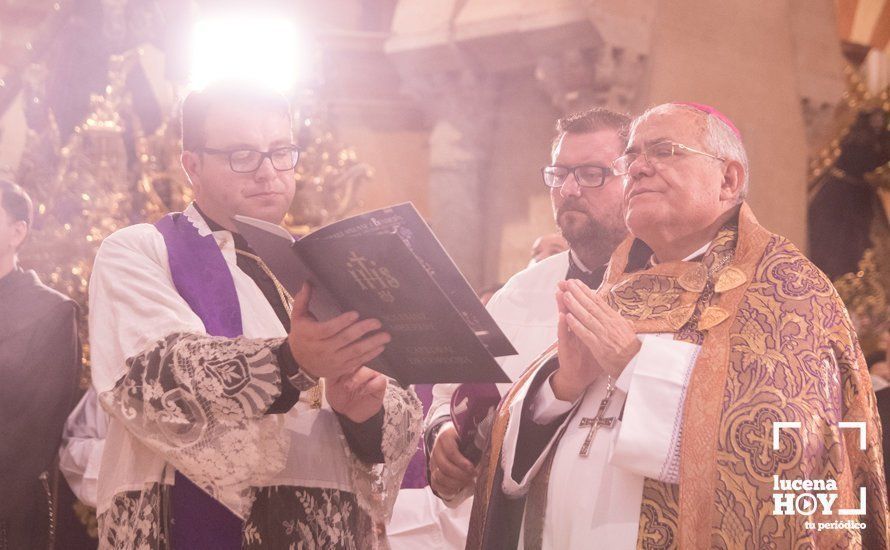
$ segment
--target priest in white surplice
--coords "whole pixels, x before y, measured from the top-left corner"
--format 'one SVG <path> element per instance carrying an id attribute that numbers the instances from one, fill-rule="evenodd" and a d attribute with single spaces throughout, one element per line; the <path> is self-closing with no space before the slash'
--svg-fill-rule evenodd
<path id="1" fill-rule="evenodd" d="M 420 405 L 414 393 L 363 366 L 381 353 L 391 336 L 380 331 L 380 322 L 349 311 L 328 320 L 316 320 L 307 310 L 312 289 L 308 283 L 292 298 L 234 227 L 234 215 L 246 215 L 276 224 L 282 221 L 295 194 L 294 170 L 299 158 L 288 101 L 282 95 L 245 84 L 220 82 L 190 93 L 182 103 L 182 164 L 195 191 L 196 203 L 153 224 L 136 224 L 107 236 L 98 252 L 90 282 L 90 329 L 93 387 L 109 418 L 100 466 L 96 498 L 100 548 L 212 549 L 273 548 L 334 548 L 344 550 L 385 547 L 383 528 L 420 432 Z"/>

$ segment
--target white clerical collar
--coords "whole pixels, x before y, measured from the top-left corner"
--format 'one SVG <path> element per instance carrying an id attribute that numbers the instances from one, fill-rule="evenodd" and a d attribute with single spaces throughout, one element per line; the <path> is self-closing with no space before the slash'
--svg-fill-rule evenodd
<path id="1" fill-rule="evenodd" d="M 703 255 L 708 249 L 711 245 L 713 241 L 710 241 L 692 253 L 685 257 L 682 261 L 690 261 L 698 257 Z M 658 265 L 658 261 L 654 253 L 650 259 L 650 264 L 653 266 Z"/>
<path id="2" fill-rule="evenodd" d="M 584 273 L 592 273 L 592 270 L 587 267 L 578 257 L 570 248 L 569 253 L 571 257 L 571 261 Z"/>
<path id="3" fill-rule="evenodd" d="M 212 232 L 208 224 L 196 207 L 195 202 L 191 202 L 183 212 L 186 217 L 197 229 L 200 236 L 207 236 L 214 232 Z"/>
<path id="4" fill-rule="evenodd" d="M 200 210 L 196 207 L 196 203 L 192 202 L 183 212 L 186 217 L 197 229 L 200 236 L 212 235 L 223 253 L 224 258 L 231 263 L 236 263 L 236 254 L 233 233 L 223 228 L 214 232 Z"/>

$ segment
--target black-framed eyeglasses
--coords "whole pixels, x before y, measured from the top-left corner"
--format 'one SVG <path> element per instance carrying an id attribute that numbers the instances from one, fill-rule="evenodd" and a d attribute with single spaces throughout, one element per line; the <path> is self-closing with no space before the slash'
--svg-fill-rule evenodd
<path id="1" fill-rule="evenodd" d="M 666 162 L 675 157 L 680 152 L 690 153 L 704 156 L 721 161 L 726 159 L 707 152 L 699 150 L 683 144 L 670 141 L 663 141 L 650 145 L 643 149 L 641 153 L 628 153 L 621 156 L 613 161 L 612 166 L 615 174 L 623 176 L 629 173 L 631 164 L 641 156 L 650 164 L 655 165 Z"/>
<path id="2" fill-rule="evenodd" d="M 249 149 L 236 149 L 224 150 L 202 147 L 199 152 L 218 155 L 227 155 L 231 171 L 238 173 L 252 173 L 259 169 L 265 159 L 269 158 L 274 169 L 278 171 L 286 171 L 294 169 L 299 160 L 300 152 L 299 148 L 293 144 L 288 146 L 280 147 L 265 152 Z"/>
<path id="3" fill-rule="evenodd" d="M 559 188 L 564 184 L 569 174 L 573 174 L 575 179 L 579 186 L 587 188 L 595 188 L 603 186 L 607 177 L 613 175 L 613 171 L 609 168 L 595 165 L 580 165 L 571 167 L 556 165 L 542 167 L 542 173 L 544 184 L 551 188 Z"/>

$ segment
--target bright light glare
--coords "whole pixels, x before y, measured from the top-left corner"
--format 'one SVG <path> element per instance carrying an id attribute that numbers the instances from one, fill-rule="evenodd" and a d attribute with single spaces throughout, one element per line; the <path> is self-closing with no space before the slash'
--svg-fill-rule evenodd
<path id="1" fill-rule="evenodd" d="M 212 82 L 227 79 L 245 80 L 283 92 L 288 91 L 295 83 L 298 73 L 306 70 L 307 48 L 298 42 L 298 34 L 295 26 L 285 19 L 242 16 L 210 19 L 198 22 L 193 32 L 192 53 L 191 88 L 200 89 Z"/>

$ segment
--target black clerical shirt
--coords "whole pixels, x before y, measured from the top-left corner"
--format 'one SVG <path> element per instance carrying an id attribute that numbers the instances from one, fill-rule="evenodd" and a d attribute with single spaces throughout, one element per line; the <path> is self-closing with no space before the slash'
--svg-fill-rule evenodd
<path id="1" fill-rule="evenodd" d="M 16 268 L 0 279 L 0 496 L 0 548 L 37 548 L 46 546 L 49 526 L 45 491 L 39 478 L 42 472 L 51 468 L 57 456 L 62 430 L 68 414 L 75 403 L 81 364 L 81 351 L 77 327 L 78 307 L 73 301 L 43 285 L 34 272 Z"/>
<path id="2" fill-rule="evenodd" d="M 588 287 L 595 290 L 600 286 L 605 273 L 607 264 L 605 264 L 592 271 L 587 271 L 579 265 L 573 257 L 571 250 L 568 255 L 568 259 L 569 267 L 565 278 L 566 280 L 577 279 L 584 283 Z"/>

